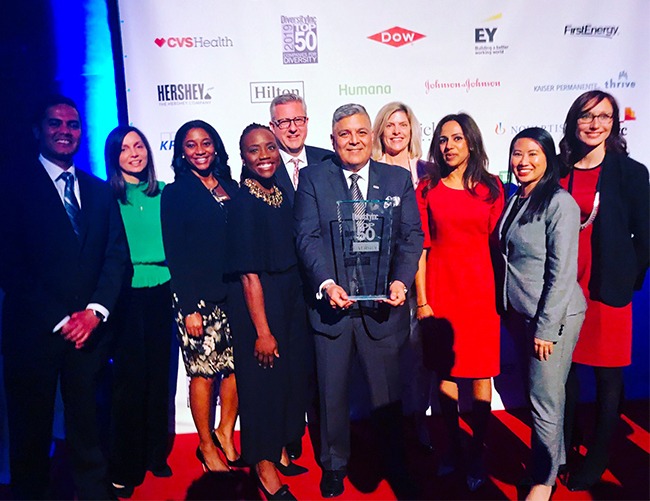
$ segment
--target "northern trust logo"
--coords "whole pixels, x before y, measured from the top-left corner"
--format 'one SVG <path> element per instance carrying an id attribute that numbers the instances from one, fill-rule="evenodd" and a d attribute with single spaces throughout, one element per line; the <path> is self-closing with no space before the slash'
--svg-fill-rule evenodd
<path id="1" fill-rule="evenodd" d="M 250 95 L 251 103 L 269 103 L 277 96 L 284 94 L 292 93 L 304 97 L 304 81 L 271 81 L 267 82 L 250 82 Z"/>
<path id="2" fill-rule="evenodd" d="M 619 32 L 619 26 L 609 25 L 598 26 L 587 24 L 576 26 L 569 24 L 564 26 L 564 35 L 568 36 L 602 38 L 613 38 Z"/>
<path id="3" fill-rule="evenodd" d="M 184 83 L 180 84 L 161 84 L 157 85 L 157 96 L 159 104 L 164 106 L 171 105 L 204 104 L 210 103 L 212 99 L 211 93 L 215 87 L 208 87 L 203 83 Z"/>

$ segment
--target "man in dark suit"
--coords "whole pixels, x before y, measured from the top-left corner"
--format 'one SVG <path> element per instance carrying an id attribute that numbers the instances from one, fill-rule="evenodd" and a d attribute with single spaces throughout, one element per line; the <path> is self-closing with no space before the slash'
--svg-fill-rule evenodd
<path id="1" fill-rule="evenodd" d="M 101 448 L 96 409 L 96 378 L 107 358 L 107 337 L 103 326 L 130 271 L 129 253 L 121 217 L 110 187 L 104 182 L 80 170 L 73 162 L 81 137 L 81 122 L 75 102 L 62 96 L 53 96 L 44 103 L 34 122 L 34 132 L 39 146 L 40 158 L 20 163 L 2 172 L 0 184 L 0 286 L 6 293 L 2 316 L 4 367 L 10 437 L 10 463 L 13 494 L 18 499 L 48 499 L 49 455 L 56 388 L 59 380 L 64 404 L 66 434 L 77 498 L 82 499 L 106 499 L 111 497 L 106 476 L 106 462 Z"/>
<path id="2" fill-rule="evenodd" d="M 413 283 L 423 243 L 423 235 L 411 179 L 407 171 L 370 160 L 372 143 L 372 130 L 369 116 L 362 105 L 349 104 L 340 107 L 334 113 L 331 139 L 336 156 L 316 166 L 311 166 L 301 171 L 294 209 L 298 253 L 308 276 L 311 301 L 309 314 L 315 337 L 321 409 L 321 465 L 324 471 L 320 486 L 323 497 L 333 497 L 341 494 L 350 452 L 349 407 L 349 369 L 353 354 L 357 352 L 368 382 L 373 410 L 372 418 L 384 456 L 387 478 L 397 481 L 406 479 L 401 437 L 401 414 L 398 352 L 409 332 L 409 312 L 405 302 L 407 287 Z M 350 281 L 345 269 L 338 269 L 341 283 L 337 283 L 333 247 L 339 243 L 330 223 L 337 220 L 337 201 L 356 199 L 386 200 L 388 196 L 394 199 L 389 297 L 381 303 L 353 302 L 344 287 Z"/>
<path id="3" fill-rule="evenodd" d="M 333 155 L 332 151 L 321 148 L 305 145 L 308 132 L 308 121 L 306 105 L 302 97 L 293 93 L 287 93 L 275 97 L 270 105 L 271 127 L 280 148 L 281 164 L 277 169 L 275 175 L 277 183 L 293 207 L 295 194 L 299 179 L 299 171 L 309 164 L 316 164 Z M 308 401 L 306 411 L 309 418 L 310 430 L 314 429 L 313 425 L 317 423 L 318 407 L 315 378 L 311 376 L 310 381 Z M 302 441 L 300 439 L 286 445 L 286 451 L 291 459 L 298 459 L 302 453 Z M 312 446 L 318 449 L 318 443 L 312 439 Z M 311 341 L 311 333 L 306 333 L 310 336 Z"/>
<path id="4" fill-rule="evenodd" d="M 308 132 L 308 120 L 306 106 L 301 96 L 292 93 L 278 95 L 271 103 L 270 108 L 271 121 L 270 125 L 280 148 L 282 164 L 276 171 L 276 179 L 279 186 L 286 194 L 291 204 L 294 204 L 294 194 L 298 184 L 299 178 L 298 174 L 300 170 L 310 164 L 318 163 L 333 155 L 332 151 L 326 149 L 305 145 Z"/>

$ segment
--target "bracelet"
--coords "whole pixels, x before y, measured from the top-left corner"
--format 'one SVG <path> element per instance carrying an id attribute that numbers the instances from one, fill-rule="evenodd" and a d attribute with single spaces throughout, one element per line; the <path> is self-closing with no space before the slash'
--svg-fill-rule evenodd
<path id="1" fill-rule="evenodd" d="M 417 305 L 417 308 L 422 308 L 429 305 L 427 304 L 429 303 L 425 303 L 421 305 Z"/>

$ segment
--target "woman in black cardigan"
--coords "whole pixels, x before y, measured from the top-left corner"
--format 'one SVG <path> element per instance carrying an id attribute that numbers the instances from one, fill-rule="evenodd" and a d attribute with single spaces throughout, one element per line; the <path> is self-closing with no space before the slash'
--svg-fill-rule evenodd
<path id="1" fill-rule="evenodd" d="M 164 247 L 171 275 L 171 282 L 180 344 L 187 373 L 190 378 L 190 409 L 201 441 L 195 453 L 206 471 L 228 471 L 230 466 L 244 466 L 233 444 L 233 433 L 238 406 L 230 328 L 225 312 L 226 286 L 223 279 L 226 245 L 226 228 L 229 203 L 237 188 L 236 182 L 232 180 L 226 152 L 221 139 L 215 129 L 204 121 L 196 120 L 185 124 L 176 132 L 172 163 L 175 173 L 175 181 L 166 187 L 162 196 L 161 213 Z M 221 406 L 221 420 L 216 430 L 211 430 L 210 421 L 214 378 L 221 376 L 220 392 Z M 217 449 L 221 449 L 225 456 L 225 463 L 220 457 Z"/>
<path id="2" fill-rule="evenodd" d="M 573 491 L 588 489 L 599 480 L 607 465 L 609 447 L 618 418 L 619 405 L 623 394 L 623 367 L 631 364 L 632 326 L 631 304 L 633 292 L 641 287 L 648 265 L 650 249 L 649 240 L 649 197 L 648 171 L 645 166 L 629 158 L 625 139 L 621 135 L 618 104 L 611 94 L 600 91 L 589 91 L 578 97 L 569 110 L 565 123 L 565 135 L 560 144 L 562 164 L 564 168 L 562 184 L 573 195 L 581 209 L 581 229 L 579 242 L 578 277 L 588 304 L 585 320 L 573 356 L 573 365 L 568 378 L 565 429 L 566 446 L 570 448 L 575 408 L 579 394 L 577 364 L 593 366 L 596 378 L 596 428 L 583 465 L 576 471 L 570 470 L 568 488 Z"/>

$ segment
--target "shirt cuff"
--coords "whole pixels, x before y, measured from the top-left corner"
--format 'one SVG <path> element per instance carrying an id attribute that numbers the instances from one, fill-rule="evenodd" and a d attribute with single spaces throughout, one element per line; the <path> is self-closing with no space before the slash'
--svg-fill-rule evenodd
<path id="1" fill-rule="evenodd" d="M 68 315 L 60 321 L 54 328 L 52 332 L 54 333 L 58 331 L 70 320 L 70 316 Z"/>
<path id="2" fill-rule="evenodd" d="M 321 283 L 319 287 L 317 292 L 316 297 L 317 300 L 321 300 L 324 296 L 323 291 L 324 293 L 324 288 L 328 286 L 329 285 L 337 283 L 332 279 L 327 279 Z"/>
<path id="3" fill-rule="evenodd" d="M 86 309 L 90 309 L 98 312 L 102 314 L 104 318 L 103 317 L 103 322 L 106 322 L 109 316 L 109 312 L 103 305 L 96 303 L 89 303 L 86 307 Z"/>

